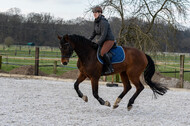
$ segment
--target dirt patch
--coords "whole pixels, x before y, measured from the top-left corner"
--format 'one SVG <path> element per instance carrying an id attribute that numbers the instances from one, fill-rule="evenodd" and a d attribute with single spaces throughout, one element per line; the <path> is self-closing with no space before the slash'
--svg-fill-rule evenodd
<path id="1" fill-rule="evenodd" d="M 22 66 L 18 68 L 16 68 L 12 70 L 9 72 L 5 72 L 1 70 L 0 69 L 0 73 L 5 73 L 14 74 L 29 75 L 34 75 L 35 69 L 35 67 L 31 65 L 26 65 L 28 66 Z M 43 76 L 56 77 L 67 79 L 77 79 L 79 74 L 79 70 L 77 69 L 75 70 L 71 70 L 64 73 L 63 75 L 59 76 L 55 74 L 53 74 L 49 75 L 40 71 L 39 72 L 39 76 Z"/>
<path id="2" fill-rule="evenodd" d="M 180 80 L 176 78 L 168 77 L 165 76 L 158 72 L 156 72 L 153 77 L 152 80 L 153 82 L 160 83 L 165 86 L 171 88 L 180 88 L 181 87 L 180 82 Z M 190 83 L 188 81 L 184 81 L 184 88 L 186 88 L 190 89 Z M 143 81 L 140 81 L 144 84 L 145 84 L 144 79 L 143 75 L 142 77 L 141 75 L 141 80 Z"/>
<path id="3" fill-rule="evenodd" d="M 0 69 L 0 73 L 8 73 L 8 72 L 1 70 Z"/>
<path id="4" fill-rule="evenodd" d="M 160 82 L 158 83 L 164 84 L 168 87 L 179 88 L 181 87 L 181 83 L 179 79 L 175 78 L 168 77 L 164 76 L 159 73 L 156 73 L 153 77 L 153 81 Z M 186 88 L 190 89 L 190 82 L 186 81 L 184 81 L 183 86 L 184 84 L 184 88 Z"/>
<path id="5" fill-rule="evenodd" d="M 47 76 L 49 77 L 53 77 L 67 79 L 72 79 L 76 80 L 77 79 L 79 74 L 79 70 L 77 69 L 75 70 L 70 70 L 59 76 L 55 74 L 51 74 Z"/>
<path id="6" fill-rule="evenodd" d="M 62 76 L 61 74 L 61 78 L 70 79 L 77 79 L 79 74 L 79 70 L 77 69 L 75 70 L 71 70 L 67 72 L 65 72 Z"/>
<path id="7" fill-rule="evenodd" d="M 35 71 L 35 67 L 31 65 L 26 65 L 28 66 L 22 66 L 18 68 L 16 68 L 10 71 L 9 73 L 11 74 L 15 74 L 28 75 L 34 75 Z M 39 71 L 39 75 L 41 76 L 45 76 L 48 74 L 42 73 L 44 72 Z"/>

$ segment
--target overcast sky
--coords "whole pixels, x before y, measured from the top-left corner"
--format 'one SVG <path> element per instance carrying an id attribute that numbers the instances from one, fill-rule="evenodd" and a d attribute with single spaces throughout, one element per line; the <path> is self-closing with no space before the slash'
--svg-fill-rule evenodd
<path id="1" fill-rule="evenodd" d="M 32 12 L 39 13 L 49 13 L 55 17 L 59 17 L 67 20 L 72 19 L 74 19 L 78 17 L 84 17 L 85 13 L 85 10 L 89 8 L 91 3 L 93 5 L 94 5 L 100 1 L 102 0 L 0 0 L 0 12 L 6 12 L 8 9 L 16 7 L 17 8 L 21 9 L 21 13 L 23 14 L 27 14 Z M 89 15 L 88 16 L 89 18 Z"/>
<path id="2" fill-rule="evenodd" d="M 57 18 L 59 17 L 64 19 L 65 20 L 75 19 L 78 17 L 83 17 L 87 19 L 93 19 L 93 18 L 92 14 L 85 15 L 85 11 L 91 6 L 89 5 L 95 5 L 101 2 L 103 0 L 0 0 L 0 12 L 6 12 L 8 9 L 13 8 L 15 7 L 20 9 L 21 10 L 21 14 L 25 14 L 25 15 L 32 12 L 39 13 L 49 13 L 53 16 Z M 190 17 L 189 20 L 186 21 L 186 24 L 183 21 L 183 25 L 187 25 L 189 28 L 190 26 Z"/>

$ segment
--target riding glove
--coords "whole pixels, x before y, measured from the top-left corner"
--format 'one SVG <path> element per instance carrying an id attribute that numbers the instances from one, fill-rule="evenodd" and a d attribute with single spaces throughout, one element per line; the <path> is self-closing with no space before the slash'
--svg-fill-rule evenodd
<path id="1" fill-rule="evenodd" d="M 92 41 L 91 45 L 93 49 L 98 49 L 98 45 L 99 46 L 97 43 L 93 42 Z"/>

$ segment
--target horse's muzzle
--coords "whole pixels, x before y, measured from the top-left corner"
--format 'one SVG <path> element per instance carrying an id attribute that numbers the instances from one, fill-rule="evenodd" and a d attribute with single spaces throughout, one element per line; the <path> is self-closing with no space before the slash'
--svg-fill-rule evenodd
<path id="1" fill-rule="evenodd" d="M 63 65 L 67 65 L 69 61 L 69 59 L 61 59 L 61 62 Z"/>
<path id="2" fill-rule="evenodd" d="M 61 64 L 66 65 L 69 63 L 65 62 Z"/>

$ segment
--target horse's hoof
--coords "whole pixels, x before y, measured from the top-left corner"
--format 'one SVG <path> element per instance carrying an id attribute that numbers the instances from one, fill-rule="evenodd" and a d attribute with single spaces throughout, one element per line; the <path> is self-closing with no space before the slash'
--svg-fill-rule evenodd
<path id="1" fill-rule="evenodd" d="M 113 109 L 117 108 L 119 106 L 118 103 L 120 103 L 121 99 L 122 98 L 117 98 L 113 106 Z"/>
<path id="2" fill-rule="evenodd" d="M 127 107 L 128 109 L 129 112 L 132 108 L 132 105 L 131 105 Z"/>
<path id="3" fill-rule="evenodd" d="M 84 95 L 83 95 L 82 99 L 86 102 L 88 102 L 88 97 Z"/>
<path id="4" fill-rule="evenodd" d="M 115 109 L 120 105 L 113 105 L 113 109 Z"/>
<path id="5" fill-rule="evenodd" d="M 110 102 L 107 101 L 106 100 L 104 105 L 110 107 L 111 106 Z"/>

